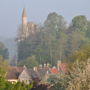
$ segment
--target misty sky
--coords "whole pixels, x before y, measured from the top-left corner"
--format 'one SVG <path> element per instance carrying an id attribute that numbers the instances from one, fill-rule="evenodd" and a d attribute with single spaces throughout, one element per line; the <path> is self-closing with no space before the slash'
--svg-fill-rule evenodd
<path id="1" fill-rule="evenodd" d="M 83 14 L 84 16 L 85 14 L 90 21 L 90 0 L 0 0 L 0 36 L 5 37 L 15 37 L 18 29 L 19 24 L 21 23 L 22 10 L 25 6 L 26 7 L 28 16 L 28 20 L 31 21 L 33 21 L 40 24 L 43 23 L 47 16 L 50 12 L 56 12 L 61 15 L 64 16 L 65 19 L 69 24 L 70 22 L 74 16 Z"/>

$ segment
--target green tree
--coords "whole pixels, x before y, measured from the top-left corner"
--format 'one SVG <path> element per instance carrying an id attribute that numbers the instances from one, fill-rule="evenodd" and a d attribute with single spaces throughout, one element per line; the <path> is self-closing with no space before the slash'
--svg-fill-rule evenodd
<path id="1" fill-rule="evenodd" d="M 71 24 L 67 30 L 67 34 L 68 34 L 66 46 L 65 55 L 67 59 L 68 56 L 68 58 L 75 52 L 81 48 L 79 47 L 81 47 L 85 44 L 89 43 L 89 41 L 87 37 L 86 38 L 86 34 L 88 26 L 88 22 L 87 18 L 83 15 L 78 15 L 80 16 L 75 16 L 72 20 Z"/>
<path id="2" fill-rule="evenodd" d="M 65 84 L 64 86 L 65 82 L 64 77 L 61 75 L 52 75 L 48 78 L 47 82 L 51 84 L 53 86 L 52 89 L 55 90 L 67 90 L 65 88 Z"/>
<path id="3" fill-rule="evenodd" d="M 88 39 L 86 38 L 84 34 L 77 31 L 75 31 L 73 32 L 69 34 L 68 34 L 66 46 L 65 51 L 66 58 L 67 56 L 68 58 L 75 52 L 80 49 L 83 45 L 88 43 Z"/>
<path id="4" fill-rule="evenodd" d="M 5 90 L 7 81 L 6 78 L 6 76 L 7 72 L 6 74 L 8 67 L 7 61 L 4 60 L 4 58 L 0 56 L 0 90 Z M 7 88 L 7 90 L 8 90 L 8 89 Z"/>
<path id="5" fill-rule="evenodd" d="M 19 66 L 24 66 L 25 64 L 28 68 L 32 68 L 38 65 L 38 63 L 35 56 L 34 55 L 27 58 L 27 59 L 20 62 L 19 61 Z"/>
<path id="6" fill-rule="evenodd" d="M 2 42 L 0 42 L 0 56 L 2 56 L 6 59 L 8 59 L 9 55 L 8 49 L 6 48 Z"/>
<path id="7" fill-rule="evenodd" d="M 67 78 L 68 82 L 67 80 L 67 86 L 66 90 L 89 90 L 90 88 L 90 69 L 89 71 L 90 65 L 90 60 L 86 60 L 87 62 L 83 64 L 82 64 L 77 61 L 74 63 L 73 64 L 71 68 L 69 70 L 69 75 L 68 73 Z"/>
<path id="8" fill-rule="evenodd" d="M 90 58 L 90 44 L 88 44 L 84 45 L 83 47 L 80 47 L 82 48 L 76 51 L 75 52 L 72 57 L 72 58 L 74 61 L 77 60 L 80 62 L 85 62 L 83 63 L 87 62 L 84 60 L 88 60 L 86 59 Z"/>
<path id="9" fill-rule="evenodd" d="M 90 42 L 90 20 L 88 23 L 87 33 L 86 31 L 86 37 L 88 37 Z"/>
<path id="10" fill-rule="evenodd" d="M 74 29 L 75 30 L 83 32 L 86 32 L 88 24 L 88 22 L 86 17 L 87 16 L 81 15 L 74 17 L 72 21 L 72 25 Z"/>
<path id="11" fill-rule="evenodd" d="M 51 64 L 56 64 L 57 61 L 54 60 L 58 59 L 56 60 L 62 59 L 62 56 L 64 51 L 64 47 L 66 39 L 66 36 L 65 31 L 67 27 L 66 28 L 66 23 L 63 17 L 64 16 L 59 15 L 56 13 L 50 13 L 47 18 L 44 24 L 44 36 L 46 37 L 44 37 L 46 45 L 47 45 L 49 51 L 48 52 L 49 57 L 50 55 Z"/>

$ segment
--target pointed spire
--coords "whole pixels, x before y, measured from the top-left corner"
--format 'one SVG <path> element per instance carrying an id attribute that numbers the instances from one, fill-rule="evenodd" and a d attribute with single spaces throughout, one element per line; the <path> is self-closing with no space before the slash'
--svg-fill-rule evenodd
<path id="1" fill-rule="evenodd" d="M 23 17 L 27 17 L 26 8 L 23 8 L 22 18 Z"/>

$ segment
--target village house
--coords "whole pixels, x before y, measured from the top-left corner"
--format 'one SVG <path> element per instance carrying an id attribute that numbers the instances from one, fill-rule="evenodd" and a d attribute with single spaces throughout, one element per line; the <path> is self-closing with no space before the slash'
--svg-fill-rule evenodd
<path id="1" fill-rule="evenodd" d="M 20 82 L 27 83 L 28 84 L 32 82 L 30 81 L 38 80 L 36 81 L 40 81 L 40 77 L 38 73 L 38 72 L 35 71 L 31 69 L 27 69 L 27 67 L 25 66 L 23 67 L 10 67 L 7 73 L 7 77 L 8 81 L 12 82 L 12 83 L 20 81 Z"/>
<path id="2" fill-rule="evenodd" d="M 44 64 L 43 68 L 42 66 L 36 67 L 35 67 L 32 69 L 28 69 L 26 66 L 22 67 L 10 67 L 7 73 L 7 77 L 8 81 L 13 82 L 11 83 L 15 82 L 19 82 L 17 81 L 23 82 L 28 84 L 32 82 L 33 81 L 37 83 L 38 83 L 43 80 L 46 79 L 44 80 L 49 79 L 47 78 L 51 75 L 54 75 L 63 73 L 63 74 L 67 73 L 67 64 L 63 63 L 60 62 L 62 61 L 58 61 L 57 63 L 57 67 L 55 67 L 55 66 L 51 68 L 51 66 L 50 68 L 48 64 Z"/>

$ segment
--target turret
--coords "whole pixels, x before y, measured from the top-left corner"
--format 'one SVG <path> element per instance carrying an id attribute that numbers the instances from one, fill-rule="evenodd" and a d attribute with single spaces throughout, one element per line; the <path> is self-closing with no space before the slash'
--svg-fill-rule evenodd
<path id="1" fill-rule="evenodd" d="M 27 16 L 26 9 L 24 7 L 22 14 L 22 33 L 23 31 L 22 38 L 25 38 L 23 39 L 27 38 L 29 36 L 28 27 L 28 26 L 27 22 L 28 24 L 27 20 Z"/>
<path id="2" fill-rule="evenodd" d="M 22 17 L 22 25 L 27 25 L 27 15 L 26 10 L 27 9 L 23 8 Z"/>

